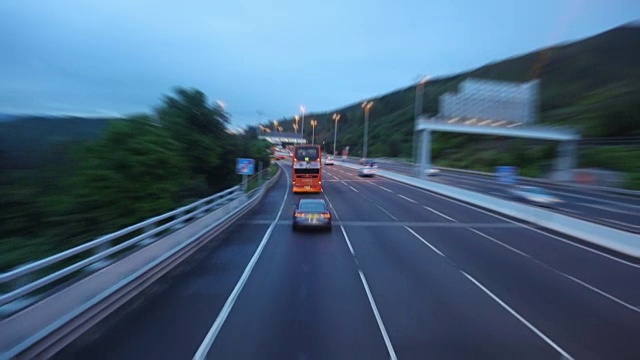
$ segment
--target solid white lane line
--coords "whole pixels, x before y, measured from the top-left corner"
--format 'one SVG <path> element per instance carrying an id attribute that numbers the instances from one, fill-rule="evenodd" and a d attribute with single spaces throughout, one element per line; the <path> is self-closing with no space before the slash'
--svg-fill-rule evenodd
<path id="1" fill-rule="evenodd" d="M 278 213 L 276 217 L 264 235 L 257 249 L 244 271 L 242 275 L 231 294 L 229 296 L 223 307 L 211 328 L 195 354 L 192 360 L 199 360 L 206 359 L 208 353 L 223 325 L 234 305 L 237 299 L 268 241 L 273 230 L 281 215 L 288 196 L 289 190 L 287 190 Z M 287 172 L 283 170 L 287 179 L 287 183 L 289 183 L 289 176 Z"/>
<path id="2" fill-rule="evenodd" d="M 439 250 L 424 239 L 410 228 L 406 226 L 403 227 L 407 230 L 420 240 L 426 245 L 430 248 L 435 252 L 440 255 L 446 258 L 444 254 L 441 252 Z"/>
<path id="3" fill-rule="evenodd" d="M 349 186 L 353 191 L 358 192 L 360 192 L 358 190 L 351 186 Z"/>
<path id="4" fill-rule="evenodd" d="M 509 312 L 521 322 L 551 346 L 562 355 L 565 359 L 574 359 L 569 354 L 556 344 L 549 338 L 510 307 L 490 291 L 474 278 L 463 271 L 459 270 L 462 274 L 466 277 L 479 288 L 482 290 L 505 309 Z"/>
<path id="5" fill-rule="evenodd" d="M 505 221 L 511 223 L 516 224 L 522 227 L 552 238 L 568 244 L 585 250 L 605 257 L 620 263 L 636 268 L 640 268 L 640 264 L 636 264 L 616 257 L 597 250 L 565 239 L 521 223 L 487 211 L 461 202 L 454 199 L 448 198 L 433 192 L 432 192 L 405 184 L 401 182 L 393 181 L 399 184 L 413 189 L 460 205 L 488 215 Z"/>
<path id="6" fill-rule="evenodd" d="M 437 211 L 436 210 L 426 206 L 424 206 L 422 207 L 440 216 L 452 221 L 457 222 L 459 222 L 458 221 L 448 216 Z"/>
<path id="7" fill-rule="evenodd" d="M 361 269 L 358 266 L 358 272 L 362 283 L 365 289 L 370 305 L 372 309 L 387 348 L 391 359 L 396 360 L 397 358 L 396 354 L 385 327 L 372 294 L 369 287 L 368 283 Z M 348 245 L 354 255 L 353 248 L 343 226 L 341 226 L 341 230 Z"/>
<path id="8" fill-rule="evenodd" d="M 398 194 L 396 194 L 400 197 L 408 201 L 415 203 L 417 203 L 416 201 L 412 199 L 402 195 Z"/>

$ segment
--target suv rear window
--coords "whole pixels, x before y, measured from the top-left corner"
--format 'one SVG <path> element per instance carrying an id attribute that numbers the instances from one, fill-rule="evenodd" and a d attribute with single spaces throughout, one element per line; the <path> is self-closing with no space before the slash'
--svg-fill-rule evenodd
<path id="1" fill-rule="evenodd" d="M 304 211 L 316 211 L 321 212 L 326 211 L 326 208 L 323 202 L 317 202 L 313 201 L 315 202 L 301 202 L 299 206 L 299 210 Z"/>

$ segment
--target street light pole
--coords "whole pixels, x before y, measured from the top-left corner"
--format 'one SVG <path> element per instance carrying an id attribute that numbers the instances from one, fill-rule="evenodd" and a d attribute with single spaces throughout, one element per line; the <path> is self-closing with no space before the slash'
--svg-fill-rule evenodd
<path id="1" fill-rule="evenodd" d="M 317 121 L 314 119 L 311 120 L 312 130 L 312 145 L 316 144 L 315 143 L 315 126 L 317 125 Z"/>
<path id="2" fill-rule="evenodd" d="M 301 122 L 302 120 L 301 131 L 302 137 L 304 140 L 304 126 L 305 110 L 306 110 L 303 104 L 302 106 L 301 104 L 300 109 L 302 113 L 302 115 Z"/>
<path id="3" fill-rule="evenodd" d="M 364 109 L 365 127 L 364 125 L 363 156 L 364 160 L 365 159 L 367 158 L 368 142 L 368 129 L 369 115 L 369 111 L 373 104 L 373 101 L 366 101 L 362 104 L 362 108 Z"/>
<path id="4" fill-rule="evenodd" d="M 297 133 L 298 125 L 299 119 L 300 121 L 300 117 L 299 115 L 295 115 L 295 124 L 294 128 L 296 135 Z"/>
<path id="5" fill-rule="evenodd" d="M 335 122 L 334 136 L 333 147 L 333 154 L 335 157 L 336 153 L 336 149 L 337 133 L 337 125 L 341 115 L 336 113 L 334 114 L 333 115 L 333 119 Z"/>
<path id="6" fill-rule="evenodd" d="M 419 117 L 422 113 L 423 109 L 424 87 L 430 77 L 423 77 L 419 82 L 416 87 L 415 103 L 414 116 L 414 130 L 412 146 L 412 160 L 414 164 L 417 164 L 418 151 L 417 147 L 419 146 L 418 139 L 420 134 L 415 131 L 415 127 L 417 123 Z"/>

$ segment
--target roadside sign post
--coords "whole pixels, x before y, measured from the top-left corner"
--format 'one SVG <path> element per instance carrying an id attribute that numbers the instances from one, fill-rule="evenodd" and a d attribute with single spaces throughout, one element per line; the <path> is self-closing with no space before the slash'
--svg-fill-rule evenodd
<path id="1" fill-rule="evenodd" d="M 242 188 L 245 193 L 247 191 L 248 183 L 248 176 L 254 174 L 255 170 L 255 161 L 252 159 L 237 158 L 236 163 L 236 173 L 242 176 Z"/>
<path id="2" fill-rule="evenodd" d="M 517 182 L 517 168 L 513 166 L 497 166 L 495 169 L 495 173 L 500 183 L 506 185 L 515 185 Z"/>

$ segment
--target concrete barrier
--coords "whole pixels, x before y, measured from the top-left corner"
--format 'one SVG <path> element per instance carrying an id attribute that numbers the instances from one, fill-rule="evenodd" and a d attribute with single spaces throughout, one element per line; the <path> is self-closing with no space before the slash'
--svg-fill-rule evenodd
<path id="1" fill-rule="evenodd" d="M 516 218 L 553 230 L 563 233 L 630 256 L 640 258 L 640 235 L 627 232 L 582 220 L 537 207 L 516 202 L 505 200 L 480 193 L 455 187 L 382 170 L 378 170 L 377 175 L 419 188 L 427 190 Z M 358 170 L 359 166 L 345 163 L 336 163 L 339 165 Z"/>

